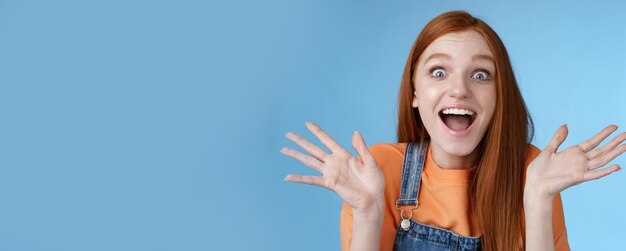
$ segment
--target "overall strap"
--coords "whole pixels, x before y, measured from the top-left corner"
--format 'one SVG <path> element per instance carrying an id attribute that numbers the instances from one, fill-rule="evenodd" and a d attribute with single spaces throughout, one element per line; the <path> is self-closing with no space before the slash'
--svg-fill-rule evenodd
<path id="1" fill-rule="evenodd" d="M 402 177 L 401 186 L 400 197 L 396 202 L 396 208 L 400 205 L 415 205 L 417 208 L 418 202 L 418 196 L 421 180 L 421 176 L 425 160 L 427 147 L 428 149 L 429 140 L 425 139 L 421 144 L 417 143 L 407 142 L 406 148 L 404 156 Z"/>

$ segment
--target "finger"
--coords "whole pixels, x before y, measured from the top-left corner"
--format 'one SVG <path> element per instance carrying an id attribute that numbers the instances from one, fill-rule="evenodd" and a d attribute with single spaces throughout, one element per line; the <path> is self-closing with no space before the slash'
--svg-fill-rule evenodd
<path id="1" fill-rule="evenodd" d="M 543 150 L 551 153 L 555 153 L 558 149 L 559 146 L 564 142 L 566 138 L 568 133 L 568 129 L 566 124 L 558 128 L 550 142 L 547 145 Z"/>
<path id="2" fill-rule="evenodd" d="M 280 151 L 282 153 L 297 160 L 319 172 L 322 172 L 322 168 L 323 162 L 319 161 L 319 160 L 312 157 L 296 150 L 287 147 L 283 147 Z"/>
<path id="3" fill-rule="evenodd" d="M 590 171 L 586 173 L 585 174 L 583 178 L 584 181 L 586 181 L 598 179 L 608 175 L 616 171 L 622 170 L 621 169 L 620 165 L 615 164 L 607 168 L 596 170 Z"/>
<path id="4" fill-rule="evenodd" d="M 590 160 L 588 169 L 591 170 L 596 169 L 605 165 L 621 154 L 625 152 L 626 152 L 626 145 L 621 145 L 607 153 L 597 158 Z"/>
<path id="5" fill-rule="evenodd" d="M 367 146 L 361 134 L 357 131 L 355 131 L 353 135 L 352 140 L 353 146 L 354 148 L 362 159 L 364 161 L 369 161 L 373 160 L 373 158 L 369 152 L 367 148 Z"/>
<path id="6" fill-rule="evenodd" d="M 314 144 L 311 143 L 303 137 L 293 132 L 288 132 L 286 135 L 287 138 L 294 142 L 301 147 L 318 160 L 323 161 L 325 160 L 328 154 L 323 150 Z"/>
<path id="7" fill-rule="evenodd" d="M 617 126 L 613 125 L 610 125 L 602 130 L 598 133 L 589 139 L 577 145 L 585 152 L 587 152 L 593 149 L 598 145 L 612 133 L 616 130 L 617 130 Z"/>
<path id="8" fill-rule="evenodd" d="M 625 140 L 626 140 L 626 132 L 624 132 L 614 138 L 608 143 L 601 147 L 597 149 L 595 149 L 587 153 L 588 160 L 589 159 L 593 159 L 599 157 L 612 150 L 620 144 Z"/>
<path id="9" fill-rule="evenodd" d="M 294 174 L 288 174 L 284 179 L 285 181 L 299 183 L 311 185 L 313 185 L 326 188 L 325 184 L 322 177 L 318 176 L 305 176 Z"/>
<path id="10" fill-rule="evenodd" d="M 338 144 L 316 124 L 312 122 L 305 122 L 306 127 L 321 141 L 324 146 L 332 152 L 334 153 L 342 150 L 346 151 Z"/>

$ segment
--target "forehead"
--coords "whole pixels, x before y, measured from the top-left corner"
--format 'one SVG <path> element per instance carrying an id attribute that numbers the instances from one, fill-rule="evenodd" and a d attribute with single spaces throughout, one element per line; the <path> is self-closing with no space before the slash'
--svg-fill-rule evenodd
<path id="1" fill-rule="evenodd" d="M 422 61 L 430 56 L 430 55 L 438 53 L 448 54 L 457 59 L 466 58 L 470 58 L 475 55 L 488 55 L 493 57 L 491 50 L 487 43 L 480 33 L 473 30 L 467 30 L 465 31 L 448 33 L 438 38 L 427 47 L 420 59 Z"/>

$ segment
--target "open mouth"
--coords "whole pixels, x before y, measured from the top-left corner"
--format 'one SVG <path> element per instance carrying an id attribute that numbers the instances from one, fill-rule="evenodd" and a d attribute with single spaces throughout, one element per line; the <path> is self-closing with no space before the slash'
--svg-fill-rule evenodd
<path id="1" fill-rule="evenodd" d="M 448 129 L 457 132 L 462 132 L 467 130 L 472 125 L 475 120 L 476 116 L 476 112 L 467 109 L 459 108 L 448 108 L 440 111 L 439 115 L 441 119 Z"/>

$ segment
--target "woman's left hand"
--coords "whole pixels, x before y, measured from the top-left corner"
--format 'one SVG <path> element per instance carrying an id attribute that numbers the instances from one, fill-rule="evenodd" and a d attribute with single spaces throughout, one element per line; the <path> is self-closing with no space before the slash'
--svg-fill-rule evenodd
<path id="1" fill-rule="evenodd" d="M 597 146 L 618 128 L 613 125 L 607 127 L 589 139 L 577 145 L 572 146 L 560 152 L 557 152 L 558 147 L 565 141 L 569 130 L 565 124 L 558 129 L 552 139 L 540 154 L 530 164 L 527 170 L 525 189 L 525 197 L 533 196 L 534 197 L 539 196 L 544 199 L 550 199 L 556 194 L 572 186 L 588 181 L 601 178 L 621 169 L 619 165 L 615 164 L 603 169 L 599 169 L 626 151 L 626 144 L 619 145 L 626 139 L 626 132 L 620 134 L 604 145 L 600 147 Z"/>

